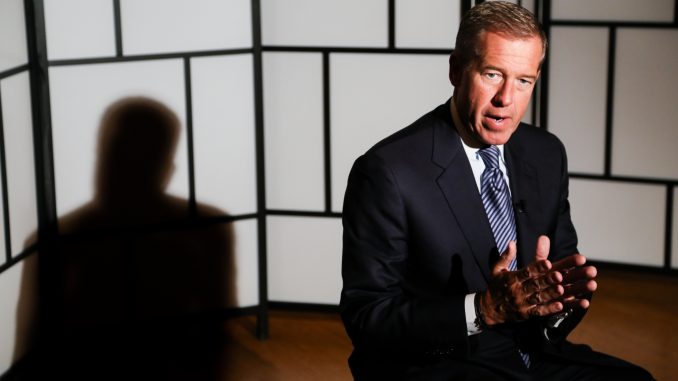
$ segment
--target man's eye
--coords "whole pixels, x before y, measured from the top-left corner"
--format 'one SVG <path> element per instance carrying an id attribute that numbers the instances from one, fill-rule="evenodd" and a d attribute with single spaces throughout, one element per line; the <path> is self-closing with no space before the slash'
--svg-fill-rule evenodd
<path id="1" fill-rule="evenodd" d="M 489 79 L 495 79 L 499 78 L 499 74 L 495 73 L 486 73 L 486 77 Z"/>
<path id="2" fill-rule="evenodd" d="M 533 81 L 529 79 L 518 79 L 518 88 L 520 89 L 524 89 L 526 90 L 531 88 L 533 84 Z"/>

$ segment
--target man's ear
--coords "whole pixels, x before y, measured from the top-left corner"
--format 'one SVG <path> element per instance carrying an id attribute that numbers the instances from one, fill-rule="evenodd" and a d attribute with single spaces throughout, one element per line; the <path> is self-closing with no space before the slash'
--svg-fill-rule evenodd
<path id="1" fill-rule="evenodd" d="M 450 55 L 449 60 L 449 79 L 451 83 L 454 87 L 458 87 L 460 83 L 462 74 L 462 69 L 461 65 L 460 60 L 455 51 Z"/>

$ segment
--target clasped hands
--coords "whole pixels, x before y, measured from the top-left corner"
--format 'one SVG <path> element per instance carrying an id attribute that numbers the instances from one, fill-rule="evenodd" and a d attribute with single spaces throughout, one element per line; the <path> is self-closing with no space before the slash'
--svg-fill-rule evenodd
<path id="1" fill-rule="evenodd" d="M 537 242 L 535 260 L 527 266 L 516 271 L 509 271 L 509 264 L 516 258 L 516 243 L 511 241 L 492 270 L 492 279 L 486 291 L 480 295 L 479 306 L 484 322 L 488 326 L 525 320 L 533 316 L 547 316 L 559 313 L 565 309 L 578 308 L 587 309 L 590 302 L 581 295 L 596 290 L 597 284 L 594 279 L 598 273 L 594 266 L 584 266 L 586 259 L 583 255 L 576 254 L 553 263 L 547 259 L 550 249 L 549 237 L 540 236 Z"/>

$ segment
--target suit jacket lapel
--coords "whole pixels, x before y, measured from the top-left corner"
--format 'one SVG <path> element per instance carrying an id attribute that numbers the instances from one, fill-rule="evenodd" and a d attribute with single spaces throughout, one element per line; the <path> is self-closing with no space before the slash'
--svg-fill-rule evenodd
<path id="1" fill-rule="evenodd" d="M 460 139 L 452 124 L 448 102 L 437 110 L 442 119 L 434 128 L 433 148 L 432 161 L 442 169 L 440 176 L 436 180 L 470 247 L 476 262 L 484 277 L 486 283 L 490 278 L 490 270 L 497 257 L 497 253 L 491 228 L 487 219 L 471 168 L 463 150 Z M 473 288 L 471 282 L 469 286 Z"/>
<path id="2" fill-rule="evenodd" d="M 538 233 L 532 228 L 533 224 L 529 223 L 530 213 L 535 214 L 538 207 L 539 197 L 539 184 L 536 170 L 529 162 L 525 160 L 524 149 L 520 135 L 520 130 L 526 126 L 520 126 L 509 141 L 505 146 L 505 156 L 510 182 L 512 197 L 515 206 L 514 208 L 518 238 L 518 266 L 522 267 L 530 263 L 534 260 L 535 250 L 535 244 Z"/>

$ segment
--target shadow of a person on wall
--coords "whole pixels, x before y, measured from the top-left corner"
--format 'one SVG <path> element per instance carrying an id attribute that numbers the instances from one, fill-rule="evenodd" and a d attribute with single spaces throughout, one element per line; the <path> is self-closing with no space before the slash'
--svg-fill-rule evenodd
<path id="1" fill-rule="evenodd" d="M 48 341 L 41 346 L 41 360 L 48 366 L 41 371 L 50 377 L 58 374 L 70 379 L 123 379 L 190 380 L 219 379 L 223 334 L 220 322 L 225 308 L 236 305 L 232 224 L 224 222 L 225 212 L 206 205 L 190 204 L 188 200 L 170 195 L 165 191 L 173 172 L 173 159 L 178 141 L 180 125 L 177 116 L 164 105 L 150 98 L 132 97 L 115 102 L 105 111 L 99 133 L 94 199 L 59 219 L 55 266 L 51 281 Z"/>

